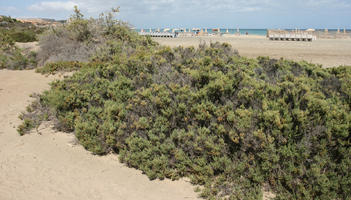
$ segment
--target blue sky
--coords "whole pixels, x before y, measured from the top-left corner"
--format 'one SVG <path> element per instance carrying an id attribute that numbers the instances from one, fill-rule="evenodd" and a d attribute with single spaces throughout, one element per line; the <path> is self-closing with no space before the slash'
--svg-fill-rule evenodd
<path id="1" fill-rule="evenodd" d="M 143 28 L 172 27 L 205 27 L 242 28 L 345 28 L 351 29 L 351 0 L 116 0 L 9 0 L 0 0 L 0 15 L 25 18 L 38 17 L 60 19 L 67 19 L 72 13 L 74 5 L 78 5 L 85 15 L 95 17 L 100 13 L 108 10 L 112 7 L 120 6 L 120 13 L 118 17 L 128 22 L 137 27 Z"/>

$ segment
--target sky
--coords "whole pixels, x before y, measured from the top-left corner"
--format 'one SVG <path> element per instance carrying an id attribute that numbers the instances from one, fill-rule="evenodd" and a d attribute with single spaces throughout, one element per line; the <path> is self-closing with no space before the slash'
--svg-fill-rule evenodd
<path id="1" fill-rule="evenodd" d="M 139 28 L 149 28 L 182 27 L 190 28 L 194 27 L 205 28 L 290 28 L 346 28 L 351 29 L 351 0 L 0 0 L 0 15 L 3 15 L 20 18 L 38 18 L 67 19 L 73 12 L 74 5 L 77 5 L 86 17 L 97 17 L 100 13 L 108 11 L 112 8 L 120 6 L 120 12 L 117 17 L 122 20 L 128 22 L 132 25 Z"/>

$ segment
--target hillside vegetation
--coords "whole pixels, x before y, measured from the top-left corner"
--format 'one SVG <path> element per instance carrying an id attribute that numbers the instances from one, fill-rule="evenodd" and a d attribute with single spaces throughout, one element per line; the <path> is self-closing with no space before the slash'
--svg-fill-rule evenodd
<path id="1" fill-rule="evenodd" d="M 0 16 L 0 69 L 10 69 L 14 70 L 31 69 L 37 67 L 37 56 L 35 52 L 31 52 L 25 53 L 19 48 L 14 44 L 17 42 L 32 42 L 38 40 L 38 35 L 43 32 L 44 28 L 39 28 L 30 23 L 23 23 L 13 18 L 4 16 Z"/>
<path id="2" fill-rule="evenodd" d="M 13 41 L 18 42 L 30 42 L 37 41 L 38 39 L 38 34 L 42 33 L 44 30 L 44 28 L 40 28 L 30 23 L 23 23 L 13 18 L 4 16 L 0 16 L 0 33 L 8 35 Z"/>
<path id="3" fill-rule="evenodd" d="M 17 47 L 16 48 L 15 42 L 11 37 L 11 36 L 6 33 L 1 33 L 0 31 L 0 69 L 5 69 L 3 68 L 17 70 L 33 68 L 37 66 L 36 55 L 37 54 L 33 52 L 29 52 L 27 55 L 23 54 L 22 50 Z"/>
<path id="4" fill-rule="evenodd" d="M 119 153 L 121 161 L 132 167 L 140 169 L 151 179 L 156 179 L 189 177 L 194 184 L 201 185 L 201 196 L 207 199 L 262 199 L 262 189 L 272 190 L 276 195 L 276 199 L 351 199 L 351 111 L 351 67 L 344 67 L 325 69 L 309 63 L 265 58 L 249 59 L 242 57 L 227 44 L 216 43 L 208 45 L 204 44 L 196 48 L 171 48 L 157 45 L 148 38 L 141 37 L 129 29 L 127 25 L 108 16 L 103 16 L 97 20 L 85 20 L 76 9 L 76 14 L 67 26 L 61 27 L 58 32 L 51 30 L 45 34 L 47 38 L 55 38 L 55 44 L 63 46 L 58 41 L 67 40 L 84 49 L 94 42 L 98 48 L 86 51 L 82 57 L 82 50 L 66 49 L 58 52 L 64 59 L 68 55 L 63 51 L 71 51 L 72 58 L 66 62 L 62 59 L 53 59 L 61 62 L 46 65 L 40 72 L 51 73 L 57 70 L 80 69 L 71 77 L 52 83 L 50 90 L 36 96 L 37 100 L 20 116 L 25 122 L 18 128 L 19 134 L 24 134 L 37 127 L 45 120 L 51 120 L 59 131 L 74 132 L 81 145 L 95 154 L 101 155 L 111 152 Z M 76 37 L 66 37 L 74 33 Z"/>

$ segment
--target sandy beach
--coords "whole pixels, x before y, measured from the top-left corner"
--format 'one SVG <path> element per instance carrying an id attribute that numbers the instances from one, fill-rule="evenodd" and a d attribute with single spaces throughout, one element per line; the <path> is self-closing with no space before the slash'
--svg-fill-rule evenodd
<path id="1" fill-rule="evenodd" d="M 278 59 L 283 57 L 284 58 L 299 61 L 303 60 L 317 64 L 321 64 L 325 67 L 333 67 L 343 65 L 347 65 L 351 66 L 351 39 L 318 39 L 312 42 L 284 41 L 271 41 L 264 36 L 258 36 L 248 35 L 237 36 L 231 35 L 233 36 L 212 36 L 190 37 L 168 38 L 155 38 L 153 39 L 161 44 L 173 47 L 181 45 L 186 47 L 191 46 L 198 46 L 201 42 L 205 42 L 208 44 L 211 42 L 225 42 L 231 44 L 233 48 L 238 50 L 240 55 L 255 58 L 259 56 L 267 56 Z"/>
<path id="2" fill-rule="evenodd" d="M 168 200 L 197 199 L 197 194 L 193 191 L 194 187 L 188 182 L 183 180 L 179 181 L 163 180 L 151 181 L 138 170 L 129 168 L 119 162 L 117 155 L 94 156 L 79 145 L 75 144 L 74 135 L 56 132 L 51 129 L 50 124 L 43 125 L 39 129 L 40 134 L 34 132 L 21 138 L 15 129 L 21 122 L 17 117 L 32 100 L 29 95 L 35 92 L 41 92 L 49 88 L 48 83 L 58 77 L 46 77 L 32 71 L 20 71 L 0 70 L 0 186 L 0 200 L 36 200 L 41 199 L 60 200 L 64 199 L 77 200 L 117 200 Z"/>

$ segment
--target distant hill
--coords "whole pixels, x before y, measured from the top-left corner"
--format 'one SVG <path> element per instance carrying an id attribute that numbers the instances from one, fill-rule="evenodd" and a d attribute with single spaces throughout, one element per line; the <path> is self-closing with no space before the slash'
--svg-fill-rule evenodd
<path id="1" fill-rule="evenodd" d="M 23 23 L 30 23 L 36 26 L 41 27 L 56 26 L 61 25 L 67 21 L 65 20 L 59 20 L 43 18 L 19 18 L 15 19 Z"/>
<path id="2" fill-rule="evenodd" d="M 60 20 L 45 18 L 13 18 L 6 16 L 0 15 L 0 22 L 3 22 L 4 25 L 7 21 L 9 23 L 19 22 L 26 23 L 30 23 L 37 26 L 55 26 L 64 24 L 67 21 L 65 20 Z M 5 20 L 5 23 L 4 22 Z"/>

